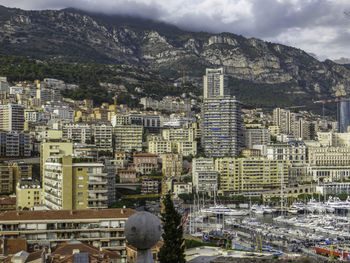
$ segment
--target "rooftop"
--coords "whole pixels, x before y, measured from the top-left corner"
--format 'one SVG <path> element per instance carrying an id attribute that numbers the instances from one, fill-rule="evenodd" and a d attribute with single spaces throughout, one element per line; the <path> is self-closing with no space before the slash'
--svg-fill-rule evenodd
<path id="1" fill-rule="evenodd" d="M 127 218 L 136 213 L 136 211 L 128 208 L 122 209 L 100 209 L 72 210 L 51 210 L 29 211 L 7 211 L 0 214 L 0 221 L 23 221 L 46 220 L 69 219 L 87 219 L 110 218 Z"/>
<path id="2" fill-rule="evenodd" d="M 145 153 L 134 153 L 133 157 L 158 157 L 158 155 L 157 154 Z"/>

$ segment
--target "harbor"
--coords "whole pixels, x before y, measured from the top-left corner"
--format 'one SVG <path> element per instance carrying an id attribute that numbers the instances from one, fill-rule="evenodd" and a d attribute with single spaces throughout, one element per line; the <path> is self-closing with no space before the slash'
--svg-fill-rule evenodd
<path id="1" fill-rule="evenodd" d="M 350 197 L 343 201 L 338 198 L 329 197 L 328 201 L 322 202 L 312 199 L 306 203 L 295 203 L 288 207 L 274 207 L 257 204 L 234 208 L 222 205 L 217 205 L 199 208 L 198 204 L 191 210 L 184 225 L 186 234 L 199 238 L 205 243 L 213 243 L 222 248 L 230 250 L 243 250 L 253 252 L 269 253 L 275 257 L 287 258 L 291 255 L 295 257 L 313 257 L 320 260 L 337 259 L 350 260 L 350 219 L 347 215 L 350 210 Z"/>

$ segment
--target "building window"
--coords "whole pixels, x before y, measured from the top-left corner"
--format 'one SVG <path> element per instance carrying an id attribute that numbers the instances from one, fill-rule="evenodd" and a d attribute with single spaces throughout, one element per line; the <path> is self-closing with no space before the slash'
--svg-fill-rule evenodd
<path id="1" fill-rule="evenodd" d="M 78 184 L 78 188 L 83 188 L 84 186 L 82 184 Z"/>
<path id="2" fill-rule="evenodd" d="M 84 169 L 82 168 L 78 168 L 78 171 L 82 171 Z"/>
<path id="3" fill-rule="evenodd" d="M 77 205 L 81 205 L 85 204 L 81 201 L 76 202 L 79 204 Z"/>
<path id="4" fill-rule="evenodd" d="M 79 176 L 78 179 L 79 180 L 83 180 L 85 178 L 83 176 Z"/>
<path id="5" fill-rule="evenodd" d="M 78 192 L 78 196 L 83 196 L 83 192 Z"/>

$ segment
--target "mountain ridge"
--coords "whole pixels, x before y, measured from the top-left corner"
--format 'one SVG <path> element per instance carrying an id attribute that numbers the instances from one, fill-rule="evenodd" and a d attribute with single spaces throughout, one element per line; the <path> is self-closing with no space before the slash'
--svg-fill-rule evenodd
<path id="1" fill-rule="evenodd" d="M 115 15 L 105 15 L 74 9 L 30 11 L 0 7 L 0 53 L 15 55 L 28 56 L 35 59 L 77 62 L 88 62 L 132 65 L 159 72 L 163 76 L 169 79 L 175 79 L 185 75 L 187 79 L 200 85 L 202 76 L 206 67 L 224 67 L 231 80 L 231 90 L 235 90 L 234 84 L 240 81 L 246 85 L 247 89 L 261 87 L 261 94 L 270 89 L 263 88 L 268 86 L 276 92 L 277 96 L 288 96 L 292 94 L 296 99 L 290 103 L 308 103 L 313 99 L 346 96 L 350 93 L 350 70 L 329 60 L 321 62 L 300 49 L 268 42 L 255 38 L 246 38 L 242 36 L 230 33 L 189 32 L 172 25 L 147 19 Z M 278 86 L 283 87 L 279 92 Z"/>

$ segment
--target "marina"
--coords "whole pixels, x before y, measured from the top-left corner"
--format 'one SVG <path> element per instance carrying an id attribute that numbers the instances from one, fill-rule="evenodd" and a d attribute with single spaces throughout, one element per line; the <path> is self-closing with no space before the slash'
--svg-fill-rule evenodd
<path id="1" fill-rule="evenodd" d="M 275 256 L 286 257 L 291 254 L 325 259 L 330 258 L 341 258 L 344 260 L 350 260 L 350 217 L 347 216 L 350 209 L 350 197 L 343 201 L 338 198 L 329 197 L 328 201 L 322 202 L 312 199 L 306 203 L 295 203 L 289 207 L 273 207 L 255 204 L 243 209 L 241 208 L 233 208 L 222 205 L 217 205 L 206 207 L 194 209 L 188 217 L 185 227 L 185 233 L 201 238 L 203 242 L 209 242 L 214 243 L 223 248 L 238 250 L 244 250 L 254 252 L 263 252 L 270 253 Z"/>

